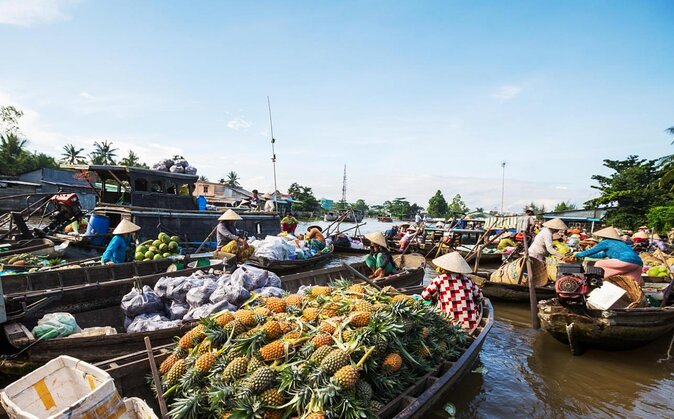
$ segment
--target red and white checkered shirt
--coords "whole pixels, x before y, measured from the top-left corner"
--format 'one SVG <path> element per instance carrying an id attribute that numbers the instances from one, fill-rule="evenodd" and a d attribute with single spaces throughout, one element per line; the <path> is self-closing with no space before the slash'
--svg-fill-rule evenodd
<path id="1" fill-rule="evenodd" d="M 483 298 L 482 292 L 478 286 L 473 283 L 471 279 L 461 274 L 442 274 L 435 278 L 426 288 L 421 295 L 425 300 L 432 300 L 437 293 L 437 308 L 447 313 L 451 316 L 455 323 L 461 325 L 465 330 L 470 330 L 476 325 L 479 318 L 479 304 Z"/>

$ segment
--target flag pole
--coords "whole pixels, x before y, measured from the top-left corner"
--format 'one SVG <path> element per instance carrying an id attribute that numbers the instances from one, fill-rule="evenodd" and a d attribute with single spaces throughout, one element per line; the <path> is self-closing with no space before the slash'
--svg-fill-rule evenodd
<path id="1" fill-rule="evenodd" d="M 270 126 L 271 141 L 272 151 L 272 162 L 273 166 L 274 188 L 274 209 L 278 212 L 277 198 L 277 194 L 278 190 L 277 186 L 276 165 L 275 143 L 275 139 L 273 133 L 273 129 L 272 114 L 271 110 L 270 99 L 267 95 Z"/>

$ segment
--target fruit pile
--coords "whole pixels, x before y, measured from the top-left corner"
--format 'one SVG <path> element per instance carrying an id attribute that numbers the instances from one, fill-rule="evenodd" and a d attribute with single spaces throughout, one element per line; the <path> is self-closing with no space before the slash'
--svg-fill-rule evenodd
<path id="1" fill-rule="evenodd" d="M 180 253 L 179 240 L 179 236 L 168 236 L 168 234 L 160 232 L 156 240 L 149 240 L 143 243 L 136 248 L 135 259 L 137 261 L 144 261 L 164 259 L 172 255 L 176 255 Z"/>
<path id="2" fill-rule="evenodd" d="M 665 277 L 669 276 L 669 271 L 666 265 L 664 265 L 663 260 L 656 257 L 652 254 L 648 253 L 642 253 L 639 255 L 643 262 L 643 272 L 646 276 L 651 277 Z M 674 258 L 670 257 L 666 259 L 667 266 L 674 266 Z"/>
<path id="3" fill-rule="evenodd" d="M 286 296 L 265 298 L 255 295 L 236 312 L 225 311 L 208 318 L 180 338 L 173 352 L 160 366 L 164 394 L 169 400 L 171 418 L 217 417 L 222 418 L 357 418 L 374 417 L 383 406 L 445 360 L 456 360 L 468 343 L 469 335 L 450 323 L 446 315 L 406 295 L 398 294 L 391 288 L 381 290 L 341 280 L 327 286 L 314 286 Z"/>
<path id="4" fill-rule="evenodd" d="M 3 264 L 13 266 L 25 266 L 29 265 L 50 266 L 54 266 L 60 264 L 62 260 L 59 258 L 55 258 L 49 259 L 43 256 L 36 256 L 30 253 L 25 253 L 9 257 L 0 258 L 0 263 Z"/>

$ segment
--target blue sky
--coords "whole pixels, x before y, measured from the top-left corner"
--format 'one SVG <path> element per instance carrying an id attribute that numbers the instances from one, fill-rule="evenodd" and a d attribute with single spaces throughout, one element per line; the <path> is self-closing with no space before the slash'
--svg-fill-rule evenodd
<path id="1" fill-rule="evenodd" d="M 27 112 L 21 124 L 32 148 L 58 155 L 66 142 L 90 148 L 94 140 L 112 140 L 123 155 L 132 148 L 148 163 L 178 152 L 214 181 L 235 169 L 248 189 L 273 190 L 266 96 L 271 97 L 277 146 L 279 190 L 295 181 L 313 187 L 317 196 L 340 198 L 343 164 L 348 164 L 348 200 L 362 198 L 373 204 L 401 195 L 424 206 L 438 188 L 449 198 L 459 192 L 470 207 L 500 208 L 501 161 L 507 161 L 505 207 L 515 211 L 531 200 L 549 205 L 566 199 L 580 203 L 594 196 L 590 175 L 603 172 L 603 158 L 620 159 L 632 154 L 653 158 L 673 152 L 664 129 L 674 124 L 674 1 L 461 2 L 445 1 L 244 2 L 0 0 L 0 46 L 4 57 L 0 72 L 0 104 L 14 104 Z"/>

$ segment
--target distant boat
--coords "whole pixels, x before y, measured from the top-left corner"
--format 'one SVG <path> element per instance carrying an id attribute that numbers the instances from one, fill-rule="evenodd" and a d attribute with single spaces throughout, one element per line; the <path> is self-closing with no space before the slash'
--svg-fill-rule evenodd
<path id="1" fill-rule="evenodd" d="M 380 216 L 376 219 L 380 222 L 393 222 L 393 220 L 391 216 Z"/>
<path id="2" fill-rule="evenodd" d="M 340 211 L 331 211 L 327 212 L 324 216 L 324 222 L 332 222 L 337 221 L 351 223 L 359 223 L 363 220 L 364 216 L 363 212 L 355 210 L 344 210 Z"/>

